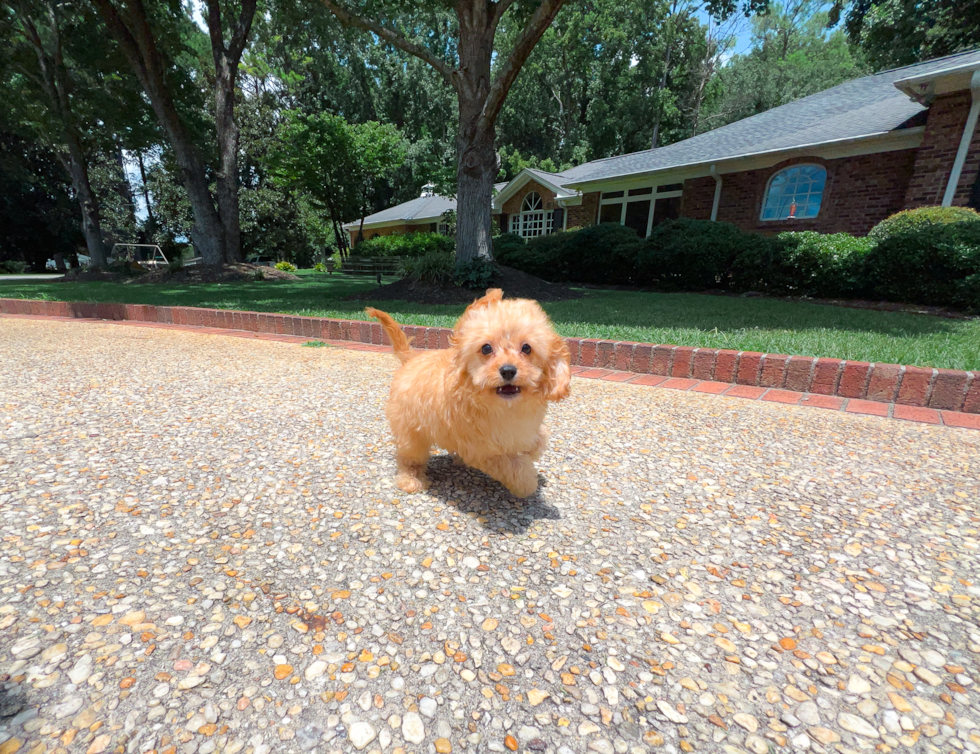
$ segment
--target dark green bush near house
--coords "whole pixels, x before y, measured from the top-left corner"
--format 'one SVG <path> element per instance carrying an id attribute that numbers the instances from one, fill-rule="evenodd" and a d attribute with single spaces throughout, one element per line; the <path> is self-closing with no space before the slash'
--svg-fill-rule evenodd
<path id="1" fill-rule="evenodd" d="M 782 295 L 792 295 L 825 298 L 849 298 L 865 295 L 867 287 L 864 275 L 865 256 L 873 243 L 867 239 L 854 237 L 847 234 L 822 234 L 810 231 L 798 232 L 786 232 L 757 244 L 753 243 L 735 261 L 732 267 L 731 284 L 732 290 L 743 291 L 752 290 Z"/>
<path id="2" fill-rule="evenodd" d="M 980 215 L 971 212 L 960 214 L 961 219 L 950 222 L 914 222 L 892 223 L 882 230 L 881 224 L 874 229 L 874 244 L 867 254 L 865 274 L 875 296 L 892 301 L 933 305 L 949 305 L 970 310 L 980 310 Z"/>
<path id="3" fill-rule="evenodd" d="M 496 270 L 496 266 L 492 260 L 481 258 L 476 258 L 460 265 L 455 269 L 454 281 L 456 285 L 470 289 L 483 290 L 489 287 L 493 276 Z"/>
<path id="4" fill-rule="evenodd" d="M 360 243 L 352 251 L 353 256 L 370 257 L 415 257 L 435 252 L 450 253 L 455 252 L 455 241 L 454 237 L 428 232 L 418 232 L 407 234 L 396 234 L 385 236 L 378 236 Z"/>
<path id="5" fill-rule="evenodd" d="M 930 206 L 901 211 L 892 215 L 879 223 L 869 232 L 868 238 L 877 242 L 896 235 L 913 231 L 924 230 L 926 226 L 945 225 L 973 221 L 980 221 L 980 213 L 968 207 L 952 207 Z"/>
<path id="6" fill-rule="evenodd" d="M 634 231 L 614 222 L 576 230 L 535 237 L 526 242 L 507 239 L 505 243 L 496 244 L 504 253 L 503 257 L 496 257 L 498 262 L 549 281 L 599 285 L 631 284 L 636 274 L 636 261 L 641 242 Z"/>
<path id="7" fill-rule="evenodd" d="M 771 239 L 756 235 L 744 233 L 732 224 L 688 219 L 669 220 L 656 227 L 643 244 L 637 263 L 640 284 L 670 290 L 700 290 L 730 287 L 730 280 L 736 260 L 741 258 L 744 268 L 736 272 L 740 287 L 753 289 L 753 285 L 770 265 L 773 253 Z"/>
<path id="8" fill-rule="evenodd" d="M 509 266 L 516 266 L 509 261 L 512 257 L 519 258 L 520 254 L 524 251 L 526 245 L 524 239 L 519 235 L 512 233 L 503 233 L 492 238 L 492 251 L 494 259 L 498 264 Z"/>
<path id="9" fill-rule="evenodd" d="M 605 223 L 600 225 L 587 227 L 575 232 L 557 234 L 549 238 L 563 238 L 566 242 L 551 253 L 557 253 L 559 279 L 564 282 L 580 282 L 598 285 L 635 285 L 637 273 L 637 260 L 643 242 L 632 229 L 615 223 Z"/>
<path id="10" fill-rule="evenodd" d="M 400 277 L 409 278 L 416 282 L 434 284 L 444 284 L 452 281 L 455 273 L 455 259 L 454 254 L 440 251 L 432 251 L 420 256 L 411 256 L 405 257 L 400 261 L 398 272 Z"/>

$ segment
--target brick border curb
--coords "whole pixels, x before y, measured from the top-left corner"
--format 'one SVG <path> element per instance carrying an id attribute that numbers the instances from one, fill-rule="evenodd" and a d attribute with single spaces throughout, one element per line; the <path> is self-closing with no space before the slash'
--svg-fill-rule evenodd
<path id="1" fill-rule="evenodd" d="M 573 366 L 687 380 L 691 382 L 730 383 L 745 387 L 788 391 L 877 403 L 980 415 L 980 372 L 931 368 L 731 350 L 591 339 L 569 338 Z M 389 340 L 378 323 L 233 310 L 220 310 L 190 307 L 53 301 L 0 298 L 0 313 L 5 314 L 160 323 L 390 346 Z M 430 349 L 448 348 L 451 329 L 408 325 L 403 328 L 415 348 Z"/>

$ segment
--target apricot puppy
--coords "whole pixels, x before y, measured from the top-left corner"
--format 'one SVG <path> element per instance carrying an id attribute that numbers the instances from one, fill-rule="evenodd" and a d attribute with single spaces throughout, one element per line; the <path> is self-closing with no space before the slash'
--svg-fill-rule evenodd
<path id="1" fill-rule="evenodd" d="M 386 411 L 395 438 L 399 488 L 411 494 L 428 488 L 426 468 L 431 446 L 438 446 L 456 455 L 465 464 L 482 471 L 502 483 L 515 496 L 525 498 L 537 490 L 537 473 L 533 464 L 545 450 L 548 432 L 542 425 L 548 402 L 563 400 L 570 392 L 570 353 L 563 339 L 555 333 L 549 319 L 537 302 L 523 299 L 503 300 L 501 289 L 491 289 L 467 308 L 454 327 L 449 350 L 411 350 L 408 338 L 390 315 L 369 307 L 365 313 L 379 320 L 392 343 L 394 353 L 402 363 L 393 379 Z"/>

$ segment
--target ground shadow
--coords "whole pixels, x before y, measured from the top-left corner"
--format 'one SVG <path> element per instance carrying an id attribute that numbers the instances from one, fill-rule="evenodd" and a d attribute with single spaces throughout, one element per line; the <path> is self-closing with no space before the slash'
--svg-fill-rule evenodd
<path id="1" fill-rule="evenodd" d="M 531 496 L 524 499 L 516 498 L 498 482 L 481 472 L 455 462 L 450 454 L 443 454 L 430 458 L 427 474 L 431 484 L 429 493 L 463 513 L 476 513 L 485 528 L 494 533 L 503 534 L 523 534 L 538 520 L 557 520 L 561 518 L 560 511 L 545 500 L 543 490 L 547 485 L 547 479 L 539 474 L 539 489 Z"/>
<path id="2" fill-rule="evenodd" d="M 10 720 L 22 712 L 29 709 L 32 706 L 23 692 L 19 687 L 15 687 L 18 691 L 13 691 L 6 689 L 0 684 L 0 725 L 9 725 Z"/>

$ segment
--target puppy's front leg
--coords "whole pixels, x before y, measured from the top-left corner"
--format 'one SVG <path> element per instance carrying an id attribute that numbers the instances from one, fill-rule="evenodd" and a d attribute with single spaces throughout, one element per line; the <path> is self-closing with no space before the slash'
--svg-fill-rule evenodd
<path id="1" fill-rule="evenodd" d="M 397 486 L 403 491 L 410 494 L 420 492 L 429 488 L 429 484 L 426 475 L 426 469 L 429 456 L 429 446 L 423 439 L 416 437 L 396 438 L 396 458 L 398 470 L 396 481 Z"/>
<path id="2" fill-rule="evenodd" d="M 498 456 L 483 460 L 476 467 L 503 484 L 511 493 L 520 498 L 527 498 L 537 490 L 537 472 L 530 457 L 526 455 L 517 455 L 515 456 Z"/>
<path id="3" fill-rule="evenodd" d="M 542 426 L 539 429 L 537 438 L 536 438 L 534 447 L 528 452 L 528 457 L 533 461 L 538 461 L 546 448 L 550 435 L 549 431 L 546 427 Z"/>

